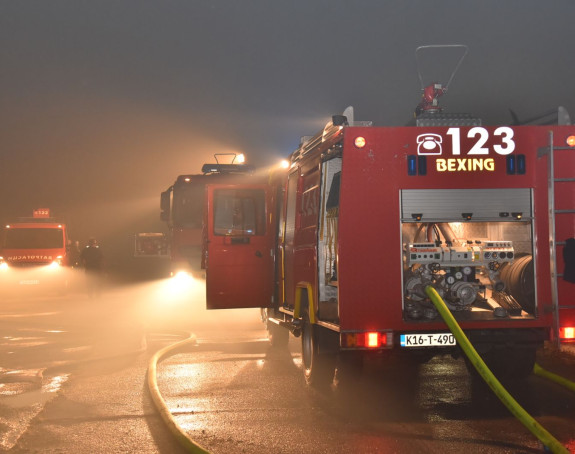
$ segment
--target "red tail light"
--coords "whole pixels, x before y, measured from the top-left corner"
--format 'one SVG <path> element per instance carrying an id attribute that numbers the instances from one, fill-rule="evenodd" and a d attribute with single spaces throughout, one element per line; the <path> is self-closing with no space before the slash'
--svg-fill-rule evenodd
<path id="1" fill-rule="evenodd" d="M 393 334 L 391 331 L 381 332 L 353 332 L 341 333 L 340 336 L 341 344 L 342 348 L 373 349 L 391 348 L 393 345 Z"/>
<path id="2" fill-rule="evenodd" d="M 562 327 L 559 332 L 559 336 L 561 340 L 567 340 L 571 341 L 575 340 L 575 327 Z"/>

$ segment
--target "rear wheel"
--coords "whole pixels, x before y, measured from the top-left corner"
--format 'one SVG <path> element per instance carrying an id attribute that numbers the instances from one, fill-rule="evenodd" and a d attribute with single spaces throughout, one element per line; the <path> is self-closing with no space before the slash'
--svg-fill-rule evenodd
<path id="1" fill-rule="evenodd" d="M 302 327 L 302 360 L 305 378 L 307 383 L 314 386 L 319 387 L 329 386 L 333 381 L 335 371 L 336 355 L 333 351 L 322 351 L 320 343 L 321 336 L 319 331 L 322 328 L 309 322 L 309 318 L 305 315 Z"/>

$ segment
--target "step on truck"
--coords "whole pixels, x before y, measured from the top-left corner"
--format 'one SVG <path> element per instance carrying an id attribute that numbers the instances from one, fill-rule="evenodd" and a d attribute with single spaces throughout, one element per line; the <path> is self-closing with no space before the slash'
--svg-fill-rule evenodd
<path id="1" fill-rule="evenodd" d="M 303 138 L 300 146 L 289 156 L 289 169 L 271 174 L 267 184 L 208 184 L 206 193 L 203 250 L 206 269 L 206 300 L 209 309 L 260 307 L 274 345 L 286 344 L 289 332 L 301 337 L 303 369 L 308 383 L 330 383 L 343 358 L 361 358 L 376 351 L 383 356 L 396 353 L 425 360 L 437 354 L 460 354 L 457 344 L 424 291 L 430 285 L 440 294 L 467 336 L 494 372 L 501 377 L 524 377 L 532 371 L 536 352 L 547 341 L 555 343 L 573 341 L 575 321 L 574 287 L 561 272 L 568 265 L 564 247 L 575 234 L 575 129 L 561 110 L 560 125 L 485 125 L 473 115 L 444 113 L 437 100 L 446 90 L 439 82 L 423 87 L 423 98 L 416 111 L 413 127 L 379 127 L 353 118 L 353 108 L 333 117 L 319 134 Z"/>

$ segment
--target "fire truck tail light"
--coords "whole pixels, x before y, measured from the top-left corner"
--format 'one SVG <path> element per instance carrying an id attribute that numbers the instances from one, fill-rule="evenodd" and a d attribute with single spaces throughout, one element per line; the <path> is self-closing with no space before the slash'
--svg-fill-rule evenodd
<path id="1" fill-rule="evenodd" d="M 367 332 L 365 338 L 365 342 L 367 347 L 376 348 L 380 346 L 380 342 L 379 333 L 375 332 Z"/>
<path id="2" fill-rule="evenodd" d="M 389 348 L 393 346 L 393 332 L 357 332 L 355 333 L 341 333 L 341 347 L 346 348 L 374 349 L 383 348 Z"/>
<path id="3" fill-rule="evenodd" d="M 361 149 L 361 148 L 365 147 L 366 143 L 366 139 L 364 137 L 360 136 L 359 136 L 355 138 L 354 143 L 356 147 Z"/>
<path id="4" fill-rule="evenodd" d="M 559 336 L 561 340 L 565 340 L 574 341 L 575 339 L 575 327 L 564 327 L 560 328 Z"/>
<path id="5" fill-rule="evenodd" d="M 575 147 L 575 135 L 570 135 L 566 140 L 566 144 L 570 147 Z"/>

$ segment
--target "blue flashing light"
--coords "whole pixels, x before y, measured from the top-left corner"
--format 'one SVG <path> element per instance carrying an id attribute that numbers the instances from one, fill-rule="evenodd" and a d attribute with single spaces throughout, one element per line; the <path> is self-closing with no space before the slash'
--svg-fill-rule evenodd
<path id="1" fill-rule="evenodd" d="M 526 158 L 524 154 L 520 154 L 518 155 L 517 156 L 517 174 L 522 175 L 526 174 Z"/>
<path id="2" fill-rule="evenodd" d="M 408 170 L 408 174 L 409 176 L 413 176 L 417 174 L 417 156 L 415 155 L 408 155 L 407 158 Z"/>
<path id="3" fill-rule="evenodd" d="M 507 174 L 512 175 L 516 173 L 516 160 L 515 156 L 508 155 L 506 158 L 506 164 Z"/>
<path id="4" fill-rule="evenodd" d="M 427 173 L 427 160 L 426 156 L 418 156 L 418 171 L 419 175 L 426 175 Z"/>

